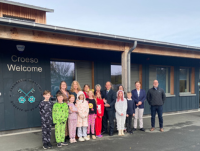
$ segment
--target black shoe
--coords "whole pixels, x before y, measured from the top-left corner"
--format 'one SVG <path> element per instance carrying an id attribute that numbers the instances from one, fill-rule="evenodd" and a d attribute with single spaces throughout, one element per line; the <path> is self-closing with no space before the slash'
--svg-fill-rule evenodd
<path id="1" fill-rule="evenodd" d="M 67 136 L 65 136 L 65 142 L 68 142 L 66 141 L 70 139 L 68 134 L 68 136 Z"/>
<path id="2" fill-rule="evenodd" d="M 145 132 L 145 129 L 144 128 L 140 128 L 140 132 L 141 131 Z"/>
<path id="3" fill-rule="evenodd" d="M 101 135 L 108 133 L 106 131 L 102 131 Z"/>
<path id="4" fill-rule="evenodd" d="M 57 147 L 62 147 L 61 143 L 57 143 Z"/>
<path id="5" fill-rule="evenodd" d="M 47 143 L 44 143 L 43 145 L 43 149 L 48 149 Z"/>
<path id="6" fill-rule="evenodd" d="M 134 128 L 131 130 L 136 131 L 136 129 Z"/>
<path id="7" fill-rule="evenodd" d="M 130 129 L 129 134 L 133 134 L 133 130 L 131 130 Z"/>
<path id="8" fill-rule="evenodd" d="M 110 131 L 109 136 L 113 136 L 113 132 L 111 132 Z"/>
<path id="9" fill-rule="evenodd" d="M 63 146 L 67 146 L 69 144 L 66 142 L 62 142 L 61 145 Z"/>
<path id="10" fill-rule="evenodd" d="M 49 142 L 48 141 L 47 145 L 50 150 L 52 148 L 52 144 Z"/>

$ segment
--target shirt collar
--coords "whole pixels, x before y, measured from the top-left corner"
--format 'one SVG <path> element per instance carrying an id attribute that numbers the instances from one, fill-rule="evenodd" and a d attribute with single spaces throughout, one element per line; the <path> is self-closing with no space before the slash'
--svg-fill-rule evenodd
<path id="1" fill-rule="evenodd" d="M 154 87 L 154 86 L 152 87 L 156 90 L 158 90 L 158 87 Z"/>

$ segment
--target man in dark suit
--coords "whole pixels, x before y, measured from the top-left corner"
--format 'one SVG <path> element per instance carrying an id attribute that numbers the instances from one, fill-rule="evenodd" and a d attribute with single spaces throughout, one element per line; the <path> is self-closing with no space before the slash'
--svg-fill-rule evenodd
<path id="1" fill-rule="evenodd" d="M 137 128 L 137 121 L 139 118 L 139 126 L 141 131 L 145 131 L 145 129 L 143 127 L 143 120 L 144 106 L 144 102 L 146 98 L 146 94 L 145 90 L 141 89 L 141 85 L 140 81 L 136 81 L 135 84 L 136 89 L 135 89 L 131 91 L 132 93 L 132 100 L 134 100 L 135 104 L 135 112 L 134 125 L 134 129 L 132 130 L 136 130 Z"/>
<path id="2" fill-rule="evenodd" d="M 105 86 L 106 88 L 106 90 L 103 90 L 102 93 L 102 97 L 104 100 L 105 105 L 105 109 L 102 123 L 103 128 L 102 129 L 102 134 L 108 132 L 107 129 L 108 121 L 109 119 L 109 135 L 111 136 L 113 135 L 114 125 L 115 110 L 116 94 L 111 88 L 112 86 L 111 82 L 107 81 Z"/>

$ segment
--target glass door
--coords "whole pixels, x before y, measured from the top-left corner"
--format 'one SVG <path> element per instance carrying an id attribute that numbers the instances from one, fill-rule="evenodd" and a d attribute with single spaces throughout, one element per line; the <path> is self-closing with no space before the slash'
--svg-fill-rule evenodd
<path id="1" fill-rule="evenodd" d="M 54 98 L 56 94 L 56 92 L 60 89 L 59 86 L 60 88 L 60 83 L 61 81 L 65 81 L 67 84 L 67 90 L 70 90 L 71 88 L 71 84 L 75 78 L 75 63 L 73 62 L 62 62 L 56 61 L 52 61 L 50 62 L 51 76 L 51 93 Z"/>

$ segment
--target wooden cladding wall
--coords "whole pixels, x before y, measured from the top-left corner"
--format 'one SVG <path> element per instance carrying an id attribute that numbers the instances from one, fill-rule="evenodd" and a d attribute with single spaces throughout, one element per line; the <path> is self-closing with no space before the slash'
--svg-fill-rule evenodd
<path id="1" fill-rule="evenodd" d="M 20 18 L 33 20 L 37 23 L 46 24 L 46 12 L 42 11 L 29 8 L 22 7 L 18 6 L 12 5 L 1 3 L 0 4 L 0 17 L 3 17 L 3 15 L 14 17 L 16 17 Z"/>
<path id="2" fill-rule="evenodd" d="M 134 51 L 133 52 L 133 53 L 148 54 L 155 55 L 168 56 L 179 57 L 188 58 L 192 58 L 199 59 L 200 57 L 200 53 L 198 51 L 194 51 L 181 49 L 170 48 L 166 47 L 150 46 L 146 45 L 138 44 Z"/>

